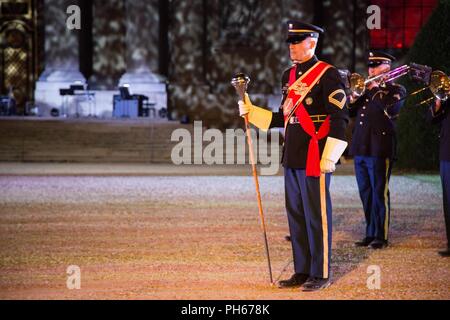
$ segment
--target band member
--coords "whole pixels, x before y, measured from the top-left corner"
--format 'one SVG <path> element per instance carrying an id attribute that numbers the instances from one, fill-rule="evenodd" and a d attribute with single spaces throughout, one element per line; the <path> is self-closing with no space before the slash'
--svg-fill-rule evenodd
<path id="1" fill-rule="evenodd" d="M 381 249 L 388 245 L 388 234 L 390 219 L 390 202 L 389 181 L 396 154 L 396 119 L 403 104 L 400 100 L 406 95 L 406 90 L 402 86 L 388 82 L 384 85 L 380 85 L 384 79 L 368 82 L 365 93 L 356 100 L 352 95 L 350 99 L 349 112 L 351 117 L 356 117 L 349 154 L 354 156 L 354 166 L 360 197 L 362 201 L 366 223 L 365 239 L 355 242 L 355 246 L 367 246 L 374 249 Z M 370 52 L 368 58 L 369 77 L 375 77 L 390 70 L 392 62 L 396 59 L 387 53 L 379 52 Z"/>
<path id="2" fill-rule="evenodd" d="M 346 148 L 345 131 L 348 120 L 344 87 L 336 68 L 317 59 L 315 52 L 319 35 L 324 31 L 319 27 L 297 21 L 288 21 L 288 32 L 287 41 L 293 65 L 282 74 L 282 89 L 283 97 L 279 112 L 272 112 L 253 105 L 247 95 L 244 101 L 239 102 L 240 116 L 248 114 L 249 122 L 264 130 L 274 127 L 285 127 L 285 140 L 282 159 L 285 181 L 285 202 L 292 246 L 295 272 L 290 279 L 279 282 L 279 287 L 293 287 L 302 286 L 303 291 L 314 291 L 326 288 L 330 285 L 330 267 L 332 232 L 331 218 L 332 213 L 329 189 L 331 174 L 335 169 L 335 165 Z"/>
<path id="3" fill-rule="evenodd" d="M 440 142 L 440 172 L 443 194 L 443 201 L 444 215 L 446 227 L 447 243 L 447 249 L 439 252 L 440 256 L 449 257 L 450 255 L 450 115 L 450 104 L 448 99 L 444 102 L 436 98 L 435 105 L 430 108 L 430 114 L 432 119 L 432 123 L 441 123 Z"/>

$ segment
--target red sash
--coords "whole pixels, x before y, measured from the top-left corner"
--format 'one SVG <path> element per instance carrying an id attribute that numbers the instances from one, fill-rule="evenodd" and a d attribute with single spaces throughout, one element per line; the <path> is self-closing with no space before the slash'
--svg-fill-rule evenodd
<path id="1" fill-rule="evenodd" d="M 295 80 L 295 67 L 292 68 L 290 72 L 289 85 L 290 85 L 287 98 L 283 106 L 284 120 L 286 128 L 290 118 L 295 114 L 299 120 L 299 122 L 303 129 L 311 138 L 309 144 L 307 156 L 306 171 L 307 176 L 320 177 L 320 158 L 319 141 L 328 135 L 330 128 L 330 120 L 328 116 L 317 132 L 314 123 L 302 103 L 303 100 L 325 72 L 331 66 L 325 62 L 319 61 L 296 81 Z"/>
<path id="2" fill-rule="evenodd" d="M 303 105 L 302 103 L 297 109 L 295 113 L 299 120 L 299 122 L 303 129 L 307 134 L 311 136 L 308 148 L 306 168 L 306 176 L 320 177 L 321 172 L 320 169 L 320 157 L 319 140 L 320 140 L 328 136 L 330 129 L 330 116 L 327 116 L 325 121 L 323 122 L 318 131 L 317 132 L 313 122 L 310 116 Z"/>

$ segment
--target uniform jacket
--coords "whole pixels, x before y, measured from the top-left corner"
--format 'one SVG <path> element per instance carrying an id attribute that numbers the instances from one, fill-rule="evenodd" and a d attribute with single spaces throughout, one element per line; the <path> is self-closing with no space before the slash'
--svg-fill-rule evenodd
<path id="1" fill-rule="evenodd" d="M 444 102 L 443 101 L 440 110 L 435 114 L 430 107 L 430 115 L 432 123 L 441 123 L 440 140 L 440 161 L 450 161 L 450 104 L 448 100 Z"/>
<path id="2" fill-rule="evenodd" d="M 334 137 L 341 140 L 345 140 L 345 131 L 348 121 L 348 113 L 345 101 L 344 85 L 336 68 L 332 67 L 326 71 L 318 82 L 305 97 L 303 104 L 305 108 L 314 121 L 318 118 L 313 115 L 321 115 L 321 122 L 314 122 L 316 129 L 319 129 L 327 115 L 330 115 L 330 131 L 328 136 Z M 290 123 L 286 127 L 282 161 L 284 167 L 296 169 L 302 169 L 306 168 L 307 153 L 310 140 L 310 136 L 305 132 L 299 123 Z M 296 68 L 296 77 L 297 79 L 317 62 L 318 60 L 315 56 L 302 64 L 296 64 L 284 71 L 282 78 L 282 91 L 283 95 L 280 110 L 273 113 L 272 121 L 269 127 L 284 127 L 284 120 L 282 107 L 287 96 L 289 84 L 289 77 L 291 68 Z M 320 156 L 322 153 L 326 142 L 326 138 L 319 140 Z M 294 114 L 293 118 L 296 119 Z"/>
<path id="3" fill-rule="evenodd" d="M 396 127 L 396 120 L 404 101 L 398 101 L 406 95 L 406 91 L 404 87 L 400 85 L 387 83 L 385 87 L 376 87 L 366 91 L 361 97 L 352 104 L 349 104 L 349 109 L 350 117 L 356 117 L 349 154 L 353 156 L 368 156 L 395 159 L 397 146 Z"/>

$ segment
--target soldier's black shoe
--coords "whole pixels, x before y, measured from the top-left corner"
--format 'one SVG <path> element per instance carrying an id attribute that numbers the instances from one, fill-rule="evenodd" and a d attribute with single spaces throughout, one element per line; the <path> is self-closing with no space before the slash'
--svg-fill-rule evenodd
<path id="1" fill-rule="evenodd" d="M 304 284 L 307 280 L 309 276 L 305 274 L 293 274 L 290 279 L 284 280 L 279 281 L 278 286 L 280 288 L 287 288 L 298 287 Z"/>
<path id="2" fill-rule="evenodd" d="M 375 239 L 368 245 L 369 248 L 374 249 L 382 249 L 387 247 L 388 246 L 388 242 L 387 240 Z"/>
<path id="3" fill-rule="evenodd" d="M 330 278 L 325 278 L 327 279 L 315 277 L 312 277 L 308 279 L 308 280 L 302 287 L 302 291 L 306 292 L 310 292 L 322 290 L 330 286 L 331 282 Z"/>
<path id="4" fill-rule="evenodd" d="M 291 239 L 290 235 L 287 235 L 283 238 L 287 241 L 290 242 L 291 240 Z"/>
<path id="5" fill-rule="evenodd" d="M 370 237 L 365 237 L 364 239 L 357 241 L 353 244 L 355 244 L 355 246 L 360 247 L 366 247 L 376 238 Z"/>
<path id="6" fill-rule="evenodd" d="M 445 257 L 450 257 L 450 248 L 445 249 L 447 250 L 443 250 L 438 252 L 440 256 Z"/>

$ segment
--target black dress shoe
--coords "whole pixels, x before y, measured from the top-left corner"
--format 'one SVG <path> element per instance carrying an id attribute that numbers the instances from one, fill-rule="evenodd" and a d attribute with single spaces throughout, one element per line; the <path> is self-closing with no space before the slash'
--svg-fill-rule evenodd
<path id="1" fill-rule="evenodd" d="M 288 235 L 284 237 L 285 240 L 289 242 L 291 241 L 291 239 L 290 235 Z"/>
<path id="2" fill-rule="evenodd" d="M 364 239 L 357 241 L 353 244 L 355 244 L 355 246 L 360 247 L 366 247 L 376 238 L 370 237 L 365 237 Z"/>
<path id="3" fill-rule="evenodd" d="M 304 284 L 307 280 L 309 276 L 304 274 L 293 274 L 290 279 L 284 280 L 279 281 L 278 286 L 280 288 L 285 288 L 298 287 Z"/>
<path id="4" fill-rule="evenodd" d="M 450 257 L 450 248 L 445 249 L 447 250 L 443 250 L 438 252 L 440 256 L 445 257 Z"/>
<path id="5" fill-rule="evenodd" d="M 369 248 L 374 249 L 382 249 L 387 247 L 388 246 L 388 242 L 387 240 L 375 239 L 368 245 Z"/>
<path id="6" fill-rule="evenodd" d="M 322 278 L 314 277 L 313 278 L 309 278 L 307 282 L 302 286 L 302 291 L 306 292 L 310 292 L 317 291 L 324 289 L 330 286 L 331 282 L 330 278 L 325 278 L 327 279 Z"/>

